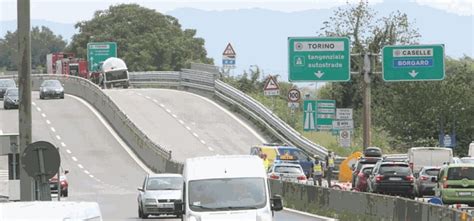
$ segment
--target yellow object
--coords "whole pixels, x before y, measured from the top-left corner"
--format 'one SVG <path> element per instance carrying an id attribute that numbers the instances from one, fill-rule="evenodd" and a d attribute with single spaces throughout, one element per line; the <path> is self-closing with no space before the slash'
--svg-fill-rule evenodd
<path id="1" fill-rule="evenodd" d="M 263 161 L 265 169 L 265 171 L 268 171 L 270 165 L 270 161 L 267 159 L 269 158 L 266 159 Z"/>
<path id="2" fill-rule="evenodd" d="M 338 177 L 340 182 L 351 182 L 352 176 L 352 165 L 356 165 L 355 164 L 359 158 L 363 156 L 362 152 L 355 152 L 349 156 L 344 161 L 343 160 L 339 166 L 339 177 Z"/>
<path id="3" fill-rule="evenodd" d="M 322 168 L 320 163 L 316 164 L 315 164 L 313 168 L 314 171 L 317 172 L 322 172 Z"/>
<path id="4" fill-rule="evenodd" d="M 466 211 L 462 211 L 464 212 L 461 214 L 461 221 L 467 221 L 468 219 L 468 217 Z"/>

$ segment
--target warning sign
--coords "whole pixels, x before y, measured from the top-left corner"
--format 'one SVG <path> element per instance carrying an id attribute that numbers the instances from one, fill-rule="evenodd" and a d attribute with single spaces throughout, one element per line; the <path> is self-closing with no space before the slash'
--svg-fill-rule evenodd
<path id="1" fill-rule="evenodd" d="M 236 54 L 231 44 L 229 42 L 223 53 L 223 56 L 226 56 L 231 58 L 236 56 Z"/>
<path id="2" fill-rule="evenodd" d="M 267 96 L 275 96 L 279 95 L 279 86 L 276 79 L 272 76 L 269 76 L 267 80 L 264 87 L 264 95 Z"/>

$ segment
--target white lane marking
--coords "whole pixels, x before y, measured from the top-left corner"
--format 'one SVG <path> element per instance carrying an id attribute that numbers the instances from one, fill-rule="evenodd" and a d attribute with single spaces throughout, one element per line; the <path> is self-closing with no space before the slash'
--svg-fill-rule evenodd
<path id="1" fill-rule="evenodd" d="M 187 131 L 188 130 L 190 130 L 192 129 L 188 126 L 186 126 Z"/>
<path id="2" fill-rule="evenodd" d="M 44 118 L 46 118 L 46 114 L 42 113 L 41 116 Z"/>
<path id="3" fill-rule="evenodd" d="M 166 109 L 166 112 L 171 113 L 171 110 L 170 109 Z"/>
<path id="4" fill-rule="evenodd" d="M 2 132 L 4 131 L 0 130 L 0 135 L 4 133 Z"/>
<path id="5" fill-rule="evenodd" d="M 140 96 L 142 96 L 142 94 L 140 93 L 136 93 Z"/>
<path id="6" fill-rule="evenodd" d="M 37 111 L 41 112 L 41 108 L 39 107 L 35 108 L 37 109 Z"/>
<path id="7" fill-rule="evenodd" d="M 195 94 L 188 92 L 176 90 L 168 89 L 155 89 L 158 90 L 162 90 L 173 91 L 175 92 L 189 94 L 189 95 L 197 97 L 206 101 L 212 104 L 235 120 L 245 128 L 251 133 L 258 139 L 263 143 L 267 143 L 267 141 L 259 134 L 252 128 L 247 124 L 240 119 L 234 114 L 228 110 L 222 107 L 215 102 L 211 100 L 208 98 Z"/>
<path id="8" fill-rule="evenodd" d="M 160 104 L 160 105 L 163 109 L 165 106 L 164 104 Z"/>
<path id="9" fill-rule="evenodd" d="M 214 149 L 213 148 L 209 146 L 208 148 L 210 151 L 214 151 Z"/>
<path id="10" fill-rule="evenodd" d="M 48 125 L 52 123 L 48 120 L 46 120 L 46 122 Z"/>
<path id="11" fill-rule="evenodd" d="M 34 102 L 31 103 L 33 104 L 31 105 L 36 106 L 36 103 Z"/>
<path id="12" fill-rule="evenodd" d="M 56 131 L 54 127 L 51 127 L 51 131 L 53 132 L 57 132 Z"/>
<path id="13" fill-rule="evenodd" d="M 181 124 L 184 124 L 184 121 L 183 120 L 179 120 L 180 125 Z"/>
<path id="14" fill-rule="evenodd" d="M 172 114 L 173 119 L 174 118 L 177 118 L 177 115 L 176 114 Z"/>
<path id="15" fill-rule="evenodd" d="M 194 136 L 198 138 L 199 137 L 197 133 L 193 133 L 193 137 Z"/>
<path id="16" fill-rule="evenodd" d="M 90 178 L 94 178 L 94 177 L 91 173 L 89 176 Z"/>
<path id="17" fill-rule="evenodd" d="M 61 140 L 61 137 L 58 135 L 56 135 L 56 139 L 59 140 Z"/>
<path id="18" fill-rule="evenodd" d="M 145 98 L 150 99 L 152 98 L 148 96 L 144 96 L 146 97 Z"/>
<path id="19" fill-rule="evenodd" d="M 89 174 L 90 174 L 90 172 L 86 170 L 84 170 L 84 173 Z"/>
<path id="20" fill-rule="evenodd" d="M 69 154 L 73 153 L 68 149 L 65 151 Z"/>
<path id="21" fill-rule="evenodd" d="M 79 160 L 75 157 L 73 156 L 72 156 L 72 160 L 76 162 Z"/>
<path id="22" fill-rule="evenodd" d="M 61 142 L 61 146 L 64 147 L 66 147 L 66 144 L 63 142 Z"/>
<path id="23" fill-rule="evenodd" d="M 155 99 L 153 99 L 153 102 L 156 102 L 154 103 L 159 102 Z"/>
<path id="24" fill-rule="evenodd" d="M 83 165 L 79 164 L 77 166 L 82 169 L 84 168 Z"/>
<path id="25" fill-rule="evenodd" d="M 122 147 L 131 157 L 146 173 L 153 173 L 153 171 L 144 164 L 133 152 L 130 148 L 118 135 L 98 112 L 88 103 L 82 99 L 78 97 L 71 95 L 66 95 L 73 98 L 77 100 L 83 104 L 87 107 L 88 107 L 91 112 L 94 113 L 99 120 L 106 128 L 116 140 Z"/>
<path id="26" fill-rule="evenodd" d="M 304 212 L 302 212 L 297 210 L 291 209 L 285 207 L 284 210 L 290 212 L 300 214 L 306 216 L 312 217 L 320 219 L 327 221 L 337 221 L 337 219 L 335 219 L 327 217 L 317 215 Z"/>
<path id="27" fill-rule="evenodd" d="M 207 143 L 203 140 L 200 140 L 201 143 L 205 145 Z"/>

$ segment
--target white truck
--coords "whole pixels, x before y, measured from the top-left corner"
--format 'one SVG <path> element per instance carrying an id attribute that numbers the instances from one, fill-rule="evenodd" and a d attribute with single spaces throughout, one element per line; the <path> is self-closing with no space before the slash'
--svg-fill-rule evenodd
<path id="1" fill-rule="evenodd" d="M 175 210 L 180 211 L 184 221 L 238 220 L 241 221 L 273 221 L 273 211 L 279 211 L 283 209 L 281 197 L 277 195 L 270 197 L 269 185 L 267 181 L 267 175 L 264 168 L 262 159 L 256 156 L 246 155 L 234 155 L 230 156 L 216 156 L 192 158 L 185 161 L 183 173 L 184 181 L 183 202 L 175 203 Z"/>
<path id="2" fill-rule="evenodd" d="M 427 166 L 441 166 L 446 163 L 453 163 L 453 154 L 452 149 L 448 148 L 434 147 L 414 147 L 408 150 L 408 162 L 414 173 L 418 173 L 421 168 Z"/>
<path id="3" fill-rule="evenodd" d="M 474 157 L 474 141 L 473 141 L 469 144 L 468 155 L 470 157 Z"/>
<path id="4" fill-rule="evenodd" d="M 127 66 L 123 60 L 119 58 L 113 57 L 107 59 L 103 62 L 102 67 L 103 80 L 102 85 L 106 88 L 119 87 L 128 88 L 129 86 L 129 75 Z"/>

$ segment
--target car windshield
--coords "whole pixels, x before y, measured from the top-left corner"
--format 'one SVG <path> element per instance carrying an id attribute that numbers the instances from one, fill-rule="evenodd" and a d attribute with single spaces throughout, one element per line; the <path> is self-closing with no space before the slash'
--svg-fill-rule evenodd
<path id="1" fill-rule="evenodd" d="M 410 173 L 410 167 L 409 169 L 408 165 L 402 164 L 384 164 L 386 165 L 381 165 L 379 171 L 380 174 L 388 175 L 392 174 L 401 175 L 409 175 Z"/>
<path id="2" fill-rule="evenodd" d="M 6 88 L 10 87 L 14 87 L 16 86 L 14 81 L 12 80 L 0 80 L 0 87 Z"/>
<path id="3" fill-rule="evenodd" d="M 274 170 L 274 172 L 281 173 L 303 173 L 302 169 L 300 167 L 290 166 L 276 166 Z"/>
<path id="4" fill-rule="evenodd" d="M 180 177 L 151 177 L 153 178 L 149 178 L 146 186 L 146 190 L 181 190 L 183 186 L 183 179 Z"/>
<path id="5" fill-rule="evenodd" d="M 59 81 L 44 81 L 41 86 L 44 87 L 60 87 L 61 85 Z"/>
<path id="6" fill-rule="evenodd" d="M 438 176 L 438 175 L 440 171 L 440 169 L 432 168 L 434 169 L 427 169 L 424 171 L 424 175 L 425 174 L 429 176 Z"/>
<path id="7" fill-rule="evenodd" d="M 6 95 L 11 96 L 18 96 L 19 91 L 17 90 L 19 89 L 10 89 L 6 91 Z"/>
<path id="8" fill-rule="evenodd" d="M 474 180 L 474 167 L 451 167 L 453 168 L 449 168 L 447 176 L 448 181 L 449 180 L 461 180 L 463 179 Z"/>
<path id="9" fill-rule="evenodd" d="M 462 158 L 461 161 L 462 163 L 473 164 L 474 164 L 474 158 Z"/>
<path id="10" fill-rule="evenodd" d="M 196 211 L 234 210 L 253 209 L 263 208 L 266 204 L 265 178 L 231 178 L 229 179 L 221 179 L 199 180 L 189 182 L 189 206 L 191 210 Z"/>

